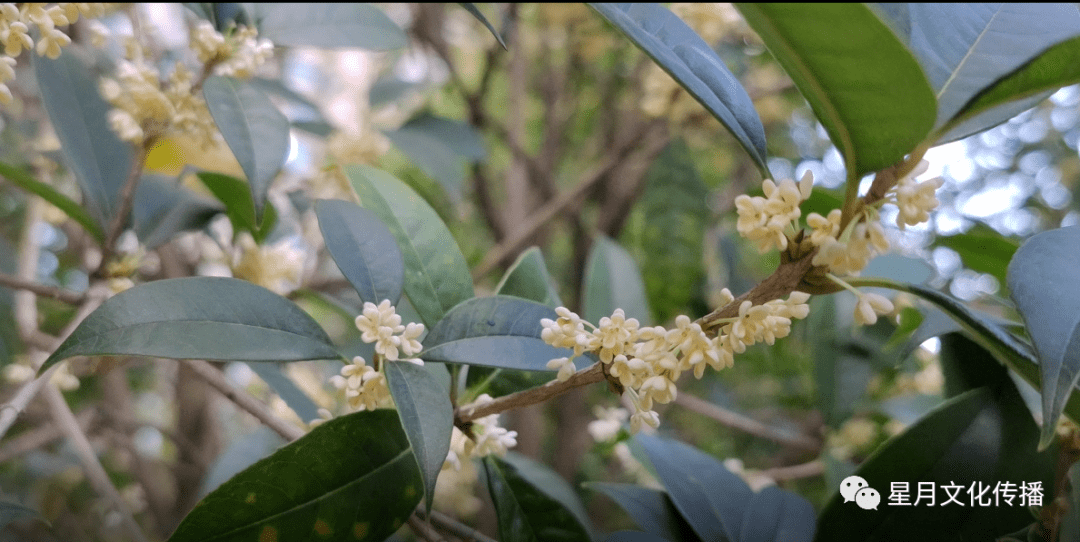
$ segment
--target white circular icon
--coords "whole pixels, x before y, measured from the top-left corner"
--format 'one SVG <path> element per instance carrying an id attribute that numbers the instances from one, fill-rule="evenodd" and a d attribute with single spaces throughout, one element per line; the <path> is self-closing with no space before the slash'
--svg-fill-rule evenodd
<path id="1" fill-rule="evenodd" d="M 865 487 L 859 490 L 858 490 L 855 496 L 855 501 L 858 506 L 864 510 L 868 510 L 872 509 L 876 510 L 881 500 L 880 492 L 870 487 Z"/>
<path id="2" fill-rule="evenodd" d="M 852 475 L 843 480 L 840 486 L 840 493 L 844 498 L 844 502 L 850 502 L 855 500 L 856 494 L 859 490 L 868 487 L 867 481 L 861 477 Z"/>

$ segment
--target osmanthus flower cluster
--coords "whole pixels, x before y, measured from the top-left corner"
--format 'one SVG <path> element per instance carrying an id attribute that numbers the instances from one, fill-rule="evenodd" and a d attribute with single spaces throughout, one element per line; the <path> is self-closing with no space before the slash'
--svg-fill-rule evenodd
<path id="1" fill-rule="evenodd" d="M 598 326 L 594 326 L 563 306 L 556 309 L 558 320 L 542 319 L 542 339 L 552 346 L 573 349 L 573 356 L 550 360 L 548 369 L 558 370 L 557 380 L 567 381 L 576 371 L 572 359 L 591 351 L 605 364 L 607 374 L 618 380 L 636 409 L 630 417 L 631 432 L 636 432 L 646 425 L 656 428 L 659 424 L 659 418 L 653 407 L 655 403 L 665 404 L 677 396 L 676 382 L 684 372 L 692 371 L 696 378 L 701 378 L 707 366 L 719 370 L 733 365 L 734 354 L 744 352 L 748 346 L 761 342 L 771 344 L 790 333 L 792 319 L 807 317 L 809 294 L 794 291 L 787 300 L 775 300 L 757 306 L 748 300 L 741 303 L 737 316 L 719 321 L 716 337 L 709 337 L 699 324 L 682 315 L 676 319 L 674 328 L 642 327 L 635 318 L 626 318 L 623 309 L 616 309 L 610 317 L 601 318 Z M 727 304 L 735 299 L 726 288 L 723 292 Z"/>
<path id="2" fill-rule="evenodd" d="M 132 37 L 124 42 L 126 58 L 118 63 L 115 78 L 103 79 L 100 88 L 103 97 L 115 107 L 109 114 L 110 125 L 120 138 L 138 145 L 161 138 L 171 132 L 188 134 L 207 147 L 215 143 L 216 127 L 198 87 L 202 79 L 211 74 L 248 78 L 273 55 L 273 46 L 270 41 L 257 39 L 257 30 L 239 26 L 224 36 L 207 21 L 199 21 L 192 30 L 190 38 L 191 46 L 202 65 L 202 74 L 198 77 L 182 62 L 177 63 L 167 78 L 163 81 L 159 70 L 145 54 L 141 45 Z"/>
<path id="3" fill-rule="evenodd" d="M 378 362 L 403 361 L 423 366 L 423 360 L 413 357 L 423 349 L 417 338 L 424 333 L 424 324 L 412 323 L 402 326 L 402 319 L 389 300 L 383 300 L 378 306 L 368 301 L 364 305 L 362 314 L 356 317 L 355 324 L 361 332 L 361 339 L 367 343 L 373 343 L 377 358 L 374 364 L 370 365 L 360 356 L 354 357 L 351 363 L 343 367 L 339 374 L 331 378 L 331 384 L 344 391 L 348 408 L 354 411 L 371 410 L 391 405 L 392 401 L 386 379 Z M 406 356 L 399 359 L 399 354 Z"/>
<path id="4" fill-rule="evenodd" d="M 58 3 L 50 6 L 46 3 L 0 3 L 0 42 L 3 46 L 3 52 L 0 56 L 0 103 L 7 105 L 11 103 L 13 96 L 7 84 L 15 78 L 16 58 L 25 50 L 36 50 L 37 54 L 53 59 L 59 58 L 62 48 L 70 44 L 71 40 L 67 34 L 58 28 L 71 25 L 81 17 L 92 18 L 105 14 L 107 3 Z M 38 35 L 36 45 L 32 34 Z M 30 30 L 36 27 L 36 34 Z"/>

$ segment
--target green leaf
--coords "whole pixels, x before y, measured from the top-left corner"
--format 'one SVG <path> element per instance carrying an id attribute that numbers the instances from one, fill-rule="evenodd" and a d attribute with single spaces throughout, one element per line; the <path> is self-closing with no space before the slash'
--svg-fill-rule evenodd
<path id="1" fill-rule="evenodd" d="M 875 372 L 870 359 L 849 348 L 841 348 L 840 337 L 836 331 L 836 297 L 820 297 L 812 299 L 812 310 L 808 329 L 812 330 L 809 339 L 812 348 L 811 353 L 814 363 L 817 405 L 825 419 L 825 423 L 833 427 L 838 427 L 854 413 L 857 403 L 864 397 L 869 382 Z"/>
<path id="2" fill-rule="evenodd" d="M 170 179 L 148 174 L 141 179 L 135 193 L 132 209 L 132 220 L 137 237 L 147 249 L 152 249 L 172 239 L 176 234 L 186 231 L 200 230 L 215 216 L 223 210 L 222 206 L 216 202 L 201 196 Z"/>
<path id="3" fill-rule="evenodd" d="M 256 220 L 256 214 L 251 191 L 245 182 L 234 177 L 218 173 L 208 172 L 201 172 L 196 175 L 216 198 L 226 206 L 226 214 L 233 228 L 234 236 L 243 230 L 251 233 L 256 243 L 261 243 L 273 228 L 276 222 L 276 212 L 273 205 L 269 205 L 260 222 Z"/>
<path id="4" fill-rule="evenodd" d="M 357 291 L 362 301 L 378 304 L 383 300 L 390 300 L 395 306 L 400 299 L 404 278 L 402 254 L 393 235 L 375 214 L 351 202 L 340 200 L 319 200 L 314 207 L 326 246 L 341 271 Z"/>
<path id="5" fill-rule="evenodd" d="M 644 192 L 636 206 L 642 216 L 633 229 L 636 251 L 642 264 L 642 272 L 647 298 L 659 321 L 670 321 L 680 314 L 687 313 L 690 305 L 703 297 L 702 289 L 705 279 L 703 260 L 704 232 L 708 229 L 711 212 L 708 206 L 709 191 L 698 174 L 685 141 L 679 139 L 672 142 L 654 161 L 646 175 Z M 648 257 L 657 254 L 664 254 L 662 258 Z"/>
<path id="6" fill-rule="evenodd" d="M 1056 43 L 1076 36 L 1080 29 L 1080 15 L 1075 6 L 1064 4 L 1010 3 L 961 4 L 957 3 L 912 3 L 907 6 L 904 23 L 910 32 L 900 37 L 907 41 L 911 50 L 922 65 L 935 92 L 938 104 L 936 128 L 953 119 L 970 100 Z"/>
<path id="7" fill-rule="evenodd" d="M 555 320 L 559 317 L 550 307 L 534 302 L 508 296 L 493 296 L 468 300 L 450 310 L 430 331 L 423 341 L 424 349 L 420 356 L 426 360 L 534 371 L 549 371 L 545 364 L 552 359 L 572 355 L 571 350 L 552 347 L 540 339 L 542 328 L 540 320 L 544 318 Z"/>
<path id="8" fill-rule="evenodd" d="M 1054 45 L 1015 71 L 1004 77 L 972 98 L 940 132 L 944 132 L 941 141 L 951 141 L 979 131 L 1002 122 L 1042 101 L 1047 96 L 1062 87 L 1080 82 L 1080 38 L 1073 38 Z"/>
<path id="9" fill-rule="evenodd" d="M 14 521 L 19 521 L 29 519 L 38 519 L 44 522 L 45 521 L 38 512 L 33 509 L 14 502 L 0 501 L 0 530 L 2 530 Z"/>
<path id="10" fill-rule="evenodd" d="M 685 519 L 678 513 L 667 492 L 631 484 L 595 482 L 588 482 L 583 487 L 601 492 L 616 502 L 640 528 L 653 535 L 667 540 L 692 542 L 700 540 Z"/>
<path id="11" fill-rule="evenodd" d="M 293 410 L 302 421 L 309 422 L 319 418 L 318 407 L 305 392 L 301 390 L 283 370 L 282 364 L 276 363 L 265 363 L 247 362 L 246 364 L 284 401 L 287 406 Z"/>
<path id="12" fill-rule="evenodd" d="M 407 439 L 398 422 L 396 413 L 388 409 L 350 414 L 325 422 L 300 439 L 286 446 L 240 473 L 204 498 L 180 524 L 170 538 L 170 542 L 211 542 L 265 540 L 349 540 L 382 541 L 398 529 L 411 514 L 421 497 L 421 479 Z"/>
<path id="13" fill-rule="evenodd" d="M 1059 418 L 1080 376 L 1080 283 L 1075 272 L 1080 268 L 1080 225 L 1038 233 L 1029 239 L 1017 250 L 1008 268 L 1008 282 L 1011 296 L 1016 303 L 1040 360 L 1041 389 L 1043 402 L 1043 429 L 1041 445 L 1045 446 L 1053 439 Z"/>
<path id="14" fill-rule="evenodd" d="M 289 121 L 274 105 L 265 93 L 252 84 L 229 77 L 211 76 L 203 83 L 203 93 L 209 110 L 225 141 L 240 164 L 249 182 L 254 204 L 256 219 L 260 218 L 270 185 L 285 162 L 290 146 Z"/>
<path id="15" fill-rule="evenodd" d="M 766 487 L 754 494 L 747 506 L 741 529 L 742 536 L 739 542 L 810 542 L 813 538 L 816 526 L 816 513 L 809 501 L 793 493 L 772 486 Z"/>
<path id="16" fill-rule="evenodd" d="M 51 186 L 36 179 L 22 169 L 0 162 L 0 175 L 21 188 L 42 198 L 58 208 L 75 221 L 100 244 L 104 242 L 104 234 L 102 228 L 95 221 L 80 205 L 56 190 Z"/>
<path id="17" fill-rule="evenodd" d="M 484 465 L 488 486 L 498 519 L 499 539 L 503 542 L 517 542 L 521 541 L 552 542 L 590 541 L 589 524 L 579 499 L 567 483 L 547 467 L 511 452 L 505 460 L 492 456 L 484 457 Z"/>
<path id="18" fill-rule="evenodd" d="M 821 513 L 817 540 L 919 540 L 936 538 L 945 532 L 954 540 L 990 540 L 1023 527 L 1032 521 L 1027 509 L 1014 500 L 1011 505 L 1000 501 L 995 505 L 993 488 L 999 483 L 1042 482 L 1045 494 L 1053 494 L 1051 486 L 1056 452 L 1037 452 L 1038 429 L 1006 371 L 986 352 L 972 342 L 966 342 L 963 347 L 943 351 L 943 356 L 958 356 L 944 363 L 962 367 L 968 379 L 963 383 L 955 382 L 950 386 L 956 390 L 965 385 L 983 385 L 946 401 L 902 434 L 890 440 L 862 464 L 856 473 L 881 494 L 882 501 L 876 513 L 866 513 L 836 495 Z M 889 499 L 894 496 L 893 483 L 908 483 L 908 503 L 914 503 L 920 482 L 934 485 L 935 505 L 892 506 Z M 958 496 L 963 506 L 945 505 L 944 485 L 963 486 Z M 984 487 L 988 489 L 982 502 L 990 499 L 990 506 L 973 501 Z M 972 493 L 967 490 L 978 483 Z"/>
<path id="19" fill-rule="evenodd" d="M 583 315 L 586 320 L 596 323 L 600 318 L 610 316 L 616 308 L 622 308 L 626 317 L 638 319 L 642 326 L 651 326 L 651 314 L 646 296 L 644 283 L 637 265 L 629 253 L 617 243 L 606 236 L 598 235 L 594 242 L 586 263 L 583 291 Z"/>
<path id="20" fill-rule="evenodd" d="M 41 370 L 70 357 L 81 355 L 129 355 L 226 361 L 290 361 L 340 358 L 330 339 L 314 320 L 292 302 L 262 287 L 237 279 L 217 277 L 191 277 L 156 281 L 137 286 L 112 297 L 84 319 L 75 330 L 46 361 Z"/>
<path id="21" fill-rule="evenodd" d="M 85 66 L 71 53 L 53 60 L 39 55 L 30 55 L 42 101 L 57 136 L 68 167 L 74 174 L 83 194 L 83 205 L 100 226 L 107 227 L 118 209 L 120 191 L 129 174 L 132 157 L 131 146 L 118 138 L 110 128 L 107 115 L 112 106 L 100 97 L 96 83 Z"/>
<path id="22" fill-rule="evenodd" d="M 542 253 L 538 247 L 532 247 L 522 252 L 502 277 L 495 289 L 495 294 L 514 296 L 533 301 L 555 308 L 563 305 L 554 282 L 548 272 Z"/>
<path id="23" fill-rule="evenodd" d="M 449 452 L 454 419 L 453 408 L 446 390 L 427 368 L 404 361 L 384 361 L 387 381 L 402 424 L 422 474 L 427 510 L 430 511 L 434 497 L 436 481 Z"/>
<path id="24" fill-rule="evenodd" d="M 670 542 L 670 540 L 652 534 L 635 531 L 618 531 L 608 536 L 605 540 L 605 542 Z"/>
<path id="25" fill-rule="evenodd" d="M 1006 284 L 1006 270 L 1009 262 L 1019 247 L 1019 242 L 1014 239 L 1003 236 L 984 224 L 980 224 L 965 233 L 947 236 L 938 236 L 934 242 L 934 246 L 943 246 L 957 252 L 960 257 L 964 267 L 982 273 L 992 274 L 1002 286 Z"/>
<path id="26" fill-rule="evenodd" d="M 849 181 L 897 163 L 923 140 L 933 126 L 936 109 L 934 93 L 917 61 L 891 30 L 867 7 L 861 4 L 746 4 L 736 5 L 794 82 L 844 158 Z"/>
<path id="27" fill-rule="evenodd" d="M 383 171 L 367 166 L 348 166 L 345 171 L 364 208 L 373 212 L 389 229 L 396 239 L 404 260 L 405 272 L 404 291 L 429 329 L 440 321 L 449 309 L 474 295 L 471 274 L 459 247 L 450 232 L 434 210 L 414 191 L 401 181 Z"/>
<path id="28" fill-rule="evenodd" d="M 380 51 L 403 48 L 407 42 L 404 32 L 378 8 L 370 4 L 280 3 L 256 4 L 257 16 L 260 20 L 260 37 L 268 38 L 276 45 L 299 46 L 310 46 L 324 48 L 357 48 Z"/>
<path id="29" fill-rule="evenodd" d="M 647 54 L 727 128 L 755 162 L 764 176 L 768 177 L 767 154 L 764 128 L 749 96 L 739 82 L 711 47 L 677 16 L 661 4 L 655 3 L 624 4 L 590 3 L 589 5 Z"/>
<path id="30" fill-rule="evenodd" d="M 486 154 L 482 138 L 478 131 L 467 123 L 435 116 L 428 113 L 422 113 L 395 130 L 390 130 L 383 132 L 391 142 L 417 164 L 424 173 L 438 182 L 454 202 L 461 201 L 464 186 L 466 165 L 484 158 Z"/>
<path id="31" fill-rule="evenodd" d="M 459 3 L 459 5 L 471 14 L 485 26 L 493 35 L 504 49 L 507 49 L 506 43 L 500 34 L 477 7 L 475 3 Z"/>
<path id="32" fill-rule="evenodd" d="M 747 506 L 752 498 L 753 493 L 744 481 L 730 472 L 715 458 L 686 444 L 639 433 L 636 438 L 647 454 L 676 508 L 702 540 L 736 542 L 740 540 L 741 526 Z"/>

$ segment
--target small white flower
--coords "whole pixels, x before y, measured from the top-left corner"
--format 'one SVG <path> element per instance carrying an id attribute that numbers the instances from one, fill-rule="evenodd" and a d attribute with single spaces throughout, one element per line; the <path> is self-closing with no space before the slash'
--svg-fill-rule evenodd
<path id="1" fill-rule="evenodd" d="M 630 419 L 630 432 L 637 434 L 645 425 L 654 429 L 658 427 L 660 422 L 658 414 L 654 411 L 650 410 L 639 410 L 632 415 Z"/>
<path id="2" fill-rule="evenodd" d="M 878 315 L 885 315 L 893 312 L 894 308 L 892 302 L 883 296 L 873 293 L 862 293 L 859 297 L 854 313 L 855 322 L 860 325 L 873 325 L 877 320 Z"/>

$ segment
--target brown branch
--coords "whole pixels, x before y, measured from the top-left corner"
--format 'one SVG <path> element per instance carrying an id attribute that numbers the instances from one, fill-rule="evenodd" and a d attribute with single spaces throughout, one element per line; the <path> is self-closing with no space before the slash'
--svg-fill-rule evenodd
<path id="1" fill-rule="evenodd" d="M 738 413 L 726 409 L 688 394 L 680 394 L 675 398 L 674 403 L 694 412 L 712 419 L 727 427 L 738 430 L 757 437 L 766 439 L 788 447 L 814 452 L 820 452 L 822 445 L 821 441 L 805 435 L 795 435 L 770 426 Z"/>
<path id="2" fill-rule="evenodd" d="M 119 196 L 119 205 L 106 233 L 106 237 L 102 247 L 103 253 L 101 262 L 94 274 L 99 277 L 112 257 L 115 253 L 115 244 L 128 222 L 128 217 L 132 211 L 134 197 L 143 169 L 148 152 L 153 142 L 146 141 L 136 149 L 128 174 Z"/>
<path id="3" fill-rule="evenodd" d="M 94 490 L 108 499 L 120 516 L 121 523 L 131 539 L 141 542 L 148 542 L 148 540 L 135 520 L 122 497 L 98 459 L 92 446 L 60 392 L 55 386 L 47 385 L 43 393 L 49 405 L 54 419 L 70 442 L 83 465 L 86 476 Z"/>
<path id="4" fill-rule="evenodd" d="M 76 292 L 62 288 L 25 280 L 9 275 L 0 273 L 0 286 L 32 292 L 37 295 L 58 300 L 64 303 L 75 305 L 83 303 L 86 297 L 85 294 Z"/>
<path id="5" fill-rule="evenodd" d="M 786 481 L 814 477 L 824 474 L 825 467 L 824 462 L 820 460 L 813 460 L 806 463 L 796 465 L 767 469 L 760 471 L 760 474 L 777 481 Z"/>
<path id="6" fill-rule="evenodd" d="M 426 521 L 419 516 L 419 511 L 408 517 L 407 522 L 408 526 L 419 539 L 429 542 L 446 542 L 446 539 L 439 533 Z"/>
<path id="7" fill-rule="evenodd" d="M 467 541 L 482 542 L 498 542 L 493 539 L 468 526 L 467 526 L 440 512 L 433 510 L 427 518 L 432 524 L 442 530 L 455 535 Z"/>
<path id="8" fill-rule="evenodd" d="M 63 431 L 55 424 L 40 426 L 20 434 L 6 442 L 5 446 L 0 449 L 0 464 L 4 464 L 29 452 L 35 450 L 63 437 Z M 95 421 L 96 411 L 92 408 L 88 408 L 74 415 L 80 426 L 84 431 Z"/>
<path id="9" fill-rule="evenodd" d="M 575 388 L 603 381 L 606 377 L 603 368 L 603 364 L 599 362 L 586 369 L 579 371 L 565 381 L 554 380 L 543 385 L 500 397 L 486 403 L 478 404 L 474 403 L 456 408 L 455 415 L 455 424 L 459 426 L 465 425 L 474 420 L 511 409 L 537 404 Z"/>
<path id="10" fill-rule="evenodd" d="M 241 408 L 254 416 L 281 436 L 287 441 L 297 440 L 305 434 L 304 430 L 282 419 L 274 414 L 267 405 L 245 391 L 234 386 L 225 376 L 222 372 L 206 361 L 200 360 L 188 360 L 181 362 L 186 364 L 193 372 L 231 401 Z"/>

